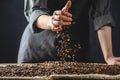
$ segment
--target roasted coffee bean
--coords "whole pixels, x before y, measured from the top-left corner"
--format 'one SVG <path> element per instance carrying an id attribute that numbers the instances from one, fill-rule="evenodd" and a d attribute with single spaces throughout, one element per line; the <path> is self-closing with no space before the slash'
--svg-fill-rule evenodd
<path id="1" fill-rule="evenodd" d="M 75 53 L 81 48 L 80 44 L 72 44 L 71 42 L 71 38 L 69 32 L 68 28 L 69 30 L 68 26 L 67 28 L 64 28 L 63 31 L 59 32 L 58 33 L 58 39 L 56 44 L 56 48 L 58 53 L 57 55 L 61 61 L 75 61 L 76 58 Z M 72 46 L 73 45 L 75 46 Z M 73 55 L 74 55 L 74 56 L 73 57 Z"/>
<path id="2" fill-rule="evenodd" d="M 43 76 L 49 76 L 53 74 L 79 74 L 77 75 L 82 74 L 103 74 L 112 75 L 116 75 L 120 74 L 120 66 L 115 65 L 115 66 L 103 64 L 87 63 L 72 62 L 58 61 L 54 61 L 52 62 L 48 62 L 33 64 L 27 64 L 19 65 L 15 64 L 17 65 L 11 65 L 13 64 L 10 65 L 0 66 L 0 77 L 28 77 Z"/>

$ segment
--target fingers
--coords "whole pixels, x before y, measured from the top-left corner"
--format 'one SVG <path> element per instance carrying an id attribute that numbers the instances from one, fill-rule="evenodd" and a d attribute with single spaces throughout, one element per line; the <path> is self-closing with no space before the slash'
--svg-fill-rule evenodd
<path id="1" fill-rule="evenodd" d="M 120 57 L 115 57 L 115 60 L 120 61 Z"/>
<path id="2" fill-rule="evenodd" d="M 55 10 L 57 11 L 54 11 L 53 15 L 63 15 L 68 17 L 72 17 L 72 14 L 68 12 L 59 10 Z"/>
<path id="3" fill-rule="evenodd" d="M 116 64 L 114 65 L 120 65 L 120 61 L 116 61 Z"/>
<path id="4" fill-rule="evenodd" d="M 54 27 L 53 26 L 52 31 L 58 32 L 62 30 L 62 27 L 60 26 L 56 27 Z"/>
<path id="5" fill-rule="evenodd" d="M 120 57 L 112 57 L 114 58 L 110 58 L 107 60 L 107 64 L 110 65 L 120 65 Z"/>
<path id="6" fill-rule="evenodd" d="M 52 18 L 55 20 L 60 21 L 61 20 L 67 22 L 71 22 L 73 20 L 71 19 L 73 18 L 62 15 L 54 15 Z"/>
<path id="7" fill-rule="evenodd" d="M 53 20 L 52 23 L 54 26 L 65 25 L 63 26 L 71 25 L 71 22 L 66 22 Z"/>
<path id="8" fill-rule="evenodd" d="M 54 11 L 54 13 L 52 17 L 52 24 L 55 26 L 62 25 L 66 25 L 64 26 L 68 25 L 71 25 L 72 20 L 71 16 L 72 18 L 72 14 L 71 14 L 68 12 L 63 11 L 59 10 L 55 10 L 57 11 Z"/>
<path id="9" fill-rule="evenodd" d="M 62 10 L 63 11 L 68 11 L 71 6 L 72 3 L 71 0 L 68 0 L 68 1 Z"/>
<path id="10" fill-rule="evenodd" d="M 65 6 L 62 10 L 58 10 L 54 11 L 52 18 L 52 25 L 53 23 L 52 31 L 61 31 L 62 30 L 62 26 L 66 26 L 71 25 L 72 19 L 72 14 L 68 12 L 68 11 L 71 6 L 71 1 L 69 0 L 68 1 Z"/>
<path id="11" fill-rule="evenodd" d="M 72 14 L 68 12 L 64 11 L 62 11 L 62 14 L 68 17 L 72 17 Z"/>

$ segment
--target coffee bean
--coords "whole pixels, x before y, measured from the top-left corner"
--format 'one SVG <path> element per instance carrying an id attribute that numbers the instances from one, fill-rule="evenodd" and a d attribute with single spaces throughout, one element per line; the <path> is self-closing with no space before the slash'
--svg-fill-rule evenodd
<path id="1" fill-rule="evenodd" d="M 57 61 L 52 61 L 53 62 L 36 63 L 38 64 L 33 63 L 35 64 L 31 64 L 13 65 L 12 64 L 10 65 L 0 66 L 0 77 L 28 77 L 43 76 L 49 76 L 53 74 L 79 74 L 77 75 L 82 74 L 100 74 L 115 75 L 120 74 L 120 66 L 115 65 L 117 66 L 115 66 L 102 64 L 86 63 L 73 62 Z"/>
<path id="2" fill-rule="evenodd" d="M 69 32 L 68 28 L 69 30 L 68 26 L 67 28 L 65 28 L 60 32 L 58 33 L 58 37 L 59 35 L 56 45 L 57 43 L 56 47 L 58 54 L 57 55 L 61 61 L 67 61 L 65 60 L 69 61 L 67 60 L 73 61 L 74 59 L 74 62 L 76 57 L 75 54 L 81 47 L 80 44 L 75 44 L 75 45 L 71 43 L 71 38 Z M 73 45 L 75 46 L 72 46 Z M 74 55 L 74 56 L 73 57 L 73 55 Z"/>

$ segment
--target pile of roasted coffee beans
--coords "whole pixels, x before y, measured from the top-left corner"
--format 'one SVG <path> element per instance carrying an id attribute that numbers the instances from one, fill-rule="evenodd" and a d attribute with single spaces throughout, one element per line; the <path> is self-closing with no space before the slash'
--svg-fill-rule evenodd
<path id="1" fill-rule="evenodd" d="M 58 55 L 57 55 L 61 61 L 75 61 L 76 56 L 75 55 L 76 52 L 81 48 L 80 44 L 75 45 L 77 44 L 71 44 L 71 39 L 68 29 L 68 27 L 67 27 L 65 28 L 60 32 L 58 34 L 58 38 L 56 47 L 57 49 Z"/>
<path id="2" fill-rule="evenodd" d="M 0 77 L 28 77 L 43 76 L 48 76 L 56 74 L 60 75 L 59 74 L 65 75 L 63 74 L 77 74 L 75 75 L 84 74 L 100 74 L 115 75 L 120 74 L 120 66 L 117 66 L 116 64 L 116 66 L 101 64 L 86 63 L 72 62 L 56 61 L 52 61 L 54 62 L 48 62 L 33 64 L 23 64 L 11 65 L 13 64 L 9 65 L 7 65 L 1 66 L 0 64 Z"/>

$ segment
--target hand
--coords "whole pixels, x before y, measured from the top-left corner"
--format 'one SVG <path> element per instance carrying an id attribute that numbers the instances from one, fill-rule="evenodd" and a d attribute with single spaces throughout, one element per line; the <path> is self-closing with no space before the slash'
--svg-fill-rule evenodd
<path id="1" fill-rule="evenodd" d="M 55 12 L 54 10 L 54 13 L 52 17 L 52 21 L 51 21 L 53 25 L 52 28 L 53 31 L 57 31 L 62 30 L 62 26 L 66 26 L 71 25 L 72 20 L 71 16 L 72 18 L 72 14 L 71 14 L 68 12 L 60 10 L 56 10 Z"/>
<path id="2" fill-rule="evenodd" d="M 61 31 L 62 30 L 62 26 L 66 26 L 71 25 L 72 19 L 72 14 L 68 12 L 69 9 L 71 5 L 71 1 L 69 0 L 65 6 L 62 10 L 58 10 L 54 11 L 53 16 L 51 18 L 51 24 L 52 22 L 51 30 L 54 31 Z"/>
<path id="3" fill-rule="evenodd" d="M 110 57 L 106 59 L 106 63 L 109 65 L 120 65 L 120 57 Z"/>

